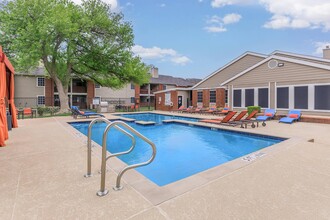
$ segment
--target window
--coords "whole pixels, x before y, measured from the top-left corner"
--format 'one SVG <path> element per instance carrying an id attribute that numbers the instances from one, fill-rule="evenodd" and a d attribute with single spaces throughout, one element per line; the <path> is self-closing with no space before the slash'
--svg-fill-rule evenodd
<path id="1" fill-rule="evenodd" d="M 315 86 L 314 101 L 315 99 L 315 107 L 314 105 L 315 110 L 330 110 L 330 85 L 323 85 L 321 86 Z"/>
<path id="2" fill-rule="evenodd" d="M 210 91 L 210 103 L 216 103 L 216 91 Z"/>
<path id="3" fill-rule="evenodd" d="M 277 88 L 277 108 L 279 108 L 288 109 L 289 107 L 289 88 L 287 87 L 280 87 L 282 88 Z"/>
<path id="4" fill-rule="evenodd" d="M 163 85 L 163 90 L 166 90 L 167 86 L 165 85 Z"/>
<path id="5" fill-rule="evenodd" d="M 245 92 L 245 107 L 252 106 L 254 106 L 254 89 L 246 89 Z"/>
<path id="6" fill-rule="evenodd" d="M 132 82 L 131 84 L 131 89 L 134 90 L 135 88 L 135 86 Z"/>
<path id="7" fill-rule="evenodd" d="M 268 108 L 268 104 L 269 100 L 268 99 L 268 95 L 269 93 L 268 88 L 261 88 L 259 89 L 258 90 L 258 105 L 263 108 Z"/>
<path id="8" fill-rule="evenodd" d="M 197 92 L 197 102 L 203 102 L 203 92 L 201 91 L 199 92 Z"/>
<path id="9" fill-rule="evenodd" d="M 45 96 L 37 96 L 37 105 L 45 105 Z"/>
<path id="10" fill-rule="evenodd" d="M 45 78 L 43 77 L 37 77 L 37 85 L 38 87 L 42 87 L 45 86 Z"/>
<path id="11" fill-rule="evenodd" d="M 225 103 L 228 103 L 228 90 L 226 88 L 225 93 Z"/>
<path id="12" fill-rule="evenodd" d="M 308 109 L 308 86 L 300 86 L 298 87 L 294 87 L 294 108 L 297 109 Z"/>
<path id="13" fill-rule="evenodd" d="M 242 91 L 240 90 L 234 90 L 234 94 L 232 95 L 234 95 L 233 100 L 234 98 L 233 102 L 233 106 L 236 107 L 241 107 L 242 95 Z"/>
<path id="14" fill-rule="evenodd" d="M 101 87 L 100 84 L 96 83 L 95 84 L 95 88 L 100 88 Z"/>
<path id="15" fill-rule="evenodd" d="M 131 103 L 135 103 L 135 97 L 131 97 Z"/>

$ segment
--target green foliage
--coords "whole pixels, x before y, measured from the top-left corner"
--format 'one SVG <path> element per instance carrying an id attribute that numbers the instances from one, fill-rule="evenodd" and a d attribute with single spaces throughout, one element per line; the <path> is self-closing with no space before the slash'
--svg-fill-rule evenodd
<path id="1" fill-rule="evenodd" d="M 102 86 L 115 88 L 119 88 L 130 82 L 144 84 L 149 81 L 148 68 L 140 59 L 134 55 L 131 49 L 134 44 L 134 37 L 131 24 L 124 21 L 121 13 L 112 12 L 110 6 L 100 0 L 85 0 L 82 5 L 77 5 L 69 0 L 13 0 L 0 3 L 0 43 L 17 70 L 28 71 L 39 66 L 41 60 L 49 75 L 55 82 L 59 90 L 63 87 L 65 95 L 67 93 L 69 81 L 73 78 L 80 78 L 94 81 Z"/>
<path id="2" fill-rule="evenodd" d="M 257 110 L 258 110 L 258 113 L 262 112 L 261 111 L 261 107 L 259 106 L 249 106 L 247 107 L 248 113 L 249 115 L 252 111 Z"/>
<path id="3" fill-rule="evenodd" d="M 49 113 L 47 114 L 53 115 L 58 112 L 59 112 L 60 108 L 56 106 L 41 106 L 37 107 L 37 109 L 38 115 L 42 117 L 43 115 L 44 117 L 44 113 Z"/>

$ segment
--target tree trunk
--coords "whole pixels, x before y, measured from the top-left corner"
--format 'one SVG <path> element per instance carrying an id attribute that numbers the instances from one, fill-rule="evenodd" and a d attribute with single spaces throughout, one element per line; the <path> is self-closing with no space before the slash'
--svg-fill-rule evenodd
<path id="1" fill-rule="evenodd" d="M 53 79 L 55 83 L 59 94 L 60 104 L 60 113 L 66 113 L 68 112 L 70 108 L 68 100 L 68 86 L 63 86 L 63 84 L 61 80 L 56 77 L 53 78 Z M 72 103 L 71 104 L 72 106 Z"/>

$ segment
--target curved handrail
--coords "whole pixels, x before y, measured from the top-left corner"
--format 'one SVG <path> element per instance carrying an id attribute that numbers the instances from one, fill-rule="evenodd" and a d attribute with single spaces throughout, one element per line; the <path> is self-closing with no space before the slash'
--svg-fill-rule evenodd
<path id="1" fill-rule="evenodd" d="M 117 125 L 118 124 L 123 126 L 136 135 L 149 144 L 152 148 L 153 152 L 151 157 L 148 161 L 141 163 L 127 166 L 122 170 L 120 172 L 117 177 L 116 185 L 115 190 L 119 190 L 123 188 L 120 185 L 120 181 L 122 176 L 127 170 L 142 166 L 144 166 L 150 164 L 154 159 L 156 155 L 156 148 L 154 143 L 140 133 L 130 126 L 125 123 L 126 122 L 118 121 L 114 121 L 116 122 L 111 122 L 106 128 L 104 131 L 103 136 L 102 155 L 101 176 L 101 184 L 100 189 L 97 193 L 98 196 L 103 196 L 107 194 L 108 192 L 109 191 L 105 189 L 105 183 L 106 171 L 105 173 L 106 165 L 106 160 L 110 158 L 110 157 L 119 156 L 123 154 L 124 154 L 124 152 L 113 154 L 109 155 L 111 156 L 106 157 L 107 150 L 106 149 L 107 134 L 111 128 Z M 130 148 L 129 153 L 131 150 Z"/>
<path id="2" fill-rule="evenodd" d="M 110 123 L 112 122 L 107 119 L 103 118 L 98 118 L 93 120 L 92 120 L 88 127 L 88 131 L 87 150 L 87 174 L 83 175 L 86 177 L 90 177 L 92 176 L 91 171 L 91 142 L 92 128 L 95 123 L 102 121 L 108 124 L 112 124 Z M 130 152 L 134 149 L 136 142 L 136 141 L 133 135 L 132 135 L 123 129 L 117 126 L 115 126 L 115 128 L 123 133 L 128 136 L 132 140 L 132 144 L 131 148 L 127 151 L 124 152 L 128 153 Z M 103 143 L 102 144 L 103 146 Z"/>

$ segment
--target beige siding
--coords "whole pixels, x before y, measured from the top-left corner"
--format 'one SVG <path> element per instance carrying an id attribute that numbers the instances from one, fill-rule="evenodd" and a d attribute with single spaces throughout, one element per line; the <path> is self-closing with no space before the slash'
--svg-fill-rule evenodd
<path id="1" fill-rule="evenodd" d="M 45 95 L 45 87 L 38 87 L 37 84 L 37 77 L 33 76 L 26 76 L 16 75 L 15 78 L 15 98 L 28 97 L 35 97 Z"/>
<path id="2" fill-rule="evenodd" d="M 272 82 L 286 82 L 297 83 L 297 84 L 301 81 L 306 81 L 318 79 L 319 80 L 326 80 L 330 79 L 330 71 L 304 65 L 292 63 L 284 61 L 279 62 L 284 63 L 284 67 L 278 67 L 274 69 L 269 69 L 268 66 L 268 62 L 267 62 L 232 81 L 228 83 L 237 87 L 237 85 L 246 86 L 254 86 L 257 84 Z"/>
<path id="3" fill-rule="evenodd" d="M 264 59 L 265 58 L 255 56 L 248 54 L 239 60 L 219 72 L 208 79 L 197 87 L 194 89 L 205 88 L 215 88 L 220 86 L 220 84 L 229 79 L 233 77 L 239 73 L 252 66 Z"/>
<path id="4" fill-rule="evenodd" d="M 119 98 L 126 99 L 130 99 L 131 97 L 135 97 L 135 89 L 131 89 L 131 84 L 127 84 L 124 88 L 116 90 L 109 88 L 105 87 L 97 88 L 95 90 L 95 96 L 97 97 L 119 99 Z"/>
<path id="5" fill-rule="evenodd" d="M 29 76 L 15 75 L 15 103 L 16 107 L 20 108 L 25 107 L 36 107 L 37 105 L 37 96 L 44 96 L 45 94 L 45 87 L 38 87 L 37 84 L 37 77 L 35 76 Z"/>
<path id="6" fill-rule="evenodd" d="M 328 62 L 321 61 L 317 60 L 311 59 L 300 57 L 295 56 L 291 55 L 284 54 L 280 53 L 276 53 L 273 55 L 289 58 L 296 59 L 309 62 L 318 63 L 316 64 L 330 65 L 330 61 Z"/>

